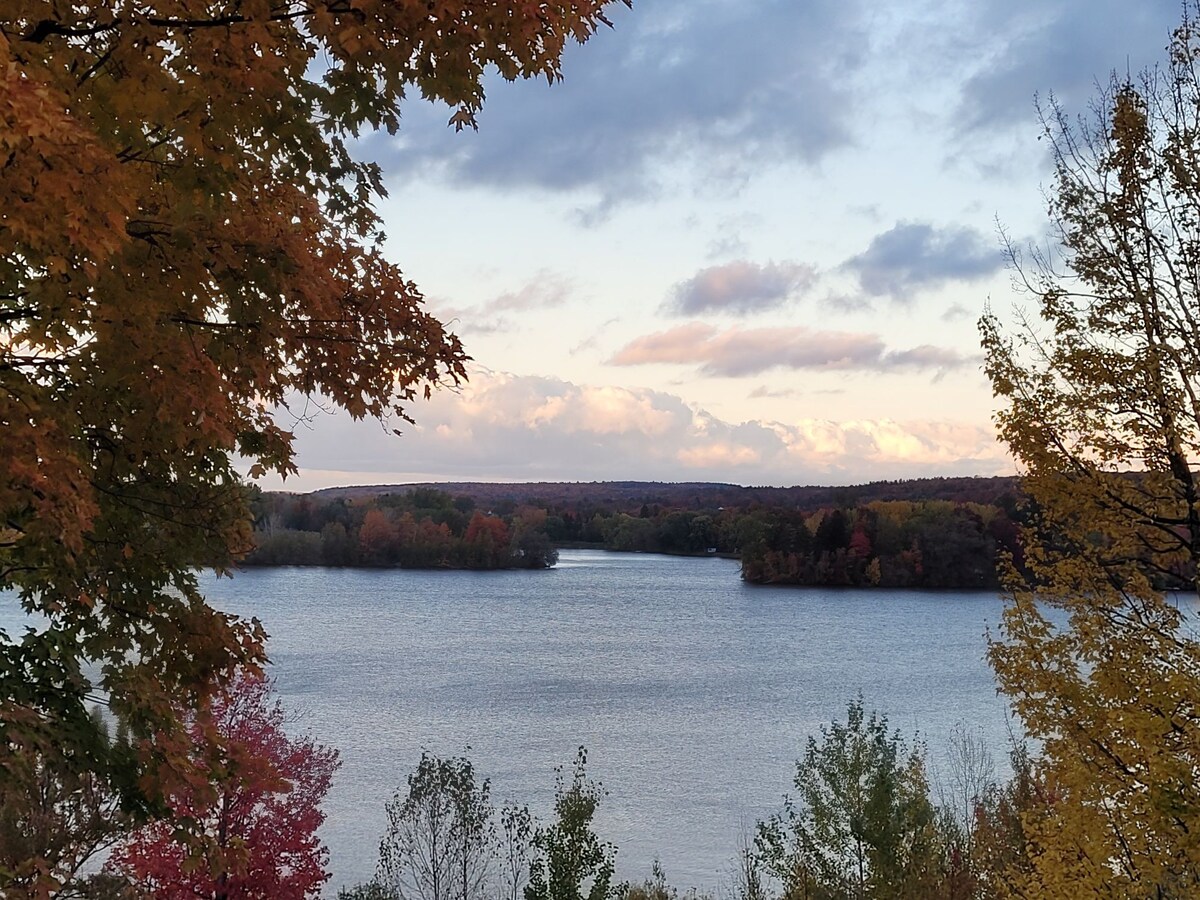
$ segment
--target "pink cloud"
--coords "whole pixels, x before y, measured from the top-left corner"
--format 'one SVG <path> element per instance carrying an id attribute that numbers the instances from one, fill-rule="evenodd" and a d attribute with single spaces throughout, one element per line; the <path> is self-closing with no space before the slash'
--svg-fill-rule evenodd
<path id="1" fill-rule="evenodd" d="M 626 366 L 656 363 L 697 364 L 704 375 L 738 377 L 756 375 L 776 367 L 800 370 L 856 370 L 893 371 L 903 369 L 943 369 L 960 367 L 973 361 L 953 350 L 926 345 L 902 351 L 890 351 L 879 336 L 870 333 L 817 331 L 802 327 L 743 329 L 735 327 L 720 332 L 705 323 L 693 322 L 635 339 L 617 352 L 610 360 L 612 365 Z"/>
<path id="2" fill-rule="evenodd" d="M 674 286 L 671 300 L 665 305 L 665 311 L 682 314 L 701 314 L 707 312 L 723 312 L 741 314 L 770 310 L 779 307 L 813 284 L 817 275 L 812 267 L 791 262 L 759 264 L 743 260 L 735 261 L 702 269 L 691 278 Z"/>

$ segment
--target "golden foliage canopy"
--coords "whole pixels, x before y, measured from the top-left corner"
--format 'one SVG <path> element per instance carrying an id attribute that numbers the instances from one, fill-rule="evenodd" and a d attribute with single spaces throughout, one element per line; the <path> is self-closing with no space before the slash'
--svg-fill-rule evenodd
<path id="1" fill-rule="evenodd" d="M 1025 470 L 1033 521 L 1025 536 L 1026 572 L 1011 573 L 1012 601 L 992 657 L 1003 690 L 1011 697 L 1030 734 L 1043 743 L 1043 773 L 1055 801 L 1028 817 L 1029 870 L 1012 874 L 1015 897 L 1183 897 L 1200 893 L 1200 648 L 1190 602 L 1163 590 L 1175 584 L 1195 589 L 1200 552 L 1200 501 L 1195 464 L 1200 447 L 1200 48 L 1195 5 L 1190 5 L 1163 69 L 1113 83 L 1096 99 L 1092 116 L 1074 121 L 1053 104 L 1045 117 L 1045 134 L 1057 166 L 1049 210 L 1061 248 L 1057 259 L 1043 252 L 1015 262 L 1039 308 L 1039 318 L 1008 334 L 993 314 L 981 321 L 988 371 L 996 394 L 1008 403 L 998 417 L 1001 435 Z"/>
<path id="2" fill-rule="evenodd" d="M 457 339 L 423 309 L 420 292 L 380 251 L 380 223 L 371 203 L 383 193 L 379 167 L 353 157 L 348 141 L 365 129 L 398 129 L 400 104 L 410 92 L 451 105 L 455 127 L 472 126 L 484 99 L 483 76 L 559 78 L 563 48 L 604 24 L 606 0 L 105 0 L 5 0 L 0 15 L 0 589 L 16 589 L 26 608 L 49 617 L 44 633 L 0 638 L 0 778 L 19 774 L 22 751 L 57 749 L 92 767 L 106 764 L 83 701 L 98 688 L 139 735 L 164 734 L 147 753 L 141 787 L 153 796 L 163 786 L 155 779 L 186 775 L 187 744 L 159 728 L 178 697 L 199 697 L 236 664 L 262 662 L 262 630 L 207 607 L 197 589 L 196 567 L 227 568 L 247 545 L 247 515 L 237 456 L 257 471 L 292 472 L 292 437 L 271 414 L 296 394 L 325 396 L 357 417 L 398 415 L 434 385 L 463 378 L 465 356 Z"/>

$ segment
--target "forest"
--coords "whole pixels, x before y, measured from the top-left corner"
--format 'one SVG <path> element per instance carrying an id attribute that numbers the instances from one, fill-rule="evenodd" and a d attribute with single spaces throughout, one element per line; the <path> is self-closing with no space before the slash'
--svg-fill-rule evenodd
<path id="1" fill-rule="evenodd" d="M 961 722 L 950 735 L 949 766 L 941 784 L 931 780 L 925 745 L 890 727 L 887 717 L 869 710 L 860 696 L 848 703 L 844 717 L 821 726 L 794 762 L 793 791 L 776 812 L 730 837 L 726 885 L 718 890 L 674 887 L 657 859 L 642 880 L 616 880 L 618 846 L 604 836 L 595 819 L 601 804 L 620 805 L 589 772 L 586 747 L 555 769 L 553 803 L 542 817 L 518 798 L 495 804 L 490 781 L 466 756 L 443 757 L 425 751 L 391 796 L 379 799 L 386 816 L 373 879 L 337 890 L 337 900 L 680 900 L 763 900 L 776 895 L 827 900 L 864 897 L 964 900 L 993 897 L 1011 867 L 1019 862 L 1026 830 L 1021 817 L 1034 813 L 1050 789 L 1019 742 L 1010 747 L 1011 777 L 1003 778 L 981 737 Z M 252 810 L 241 827 L 258 838 L 247 846 L 247 866 L 226 880 L 233 897 L 302 897 L 326 880 L 315 864 L 325 852 L 315 832 L 323 820 L 321 803 L 340 762 L 335 750 L 283 734 L 284 713 L 266 681 L 251 677 L 239 680 L 230 699 L 218 706 L 218 724 L 241 749 L 266 757 L 297 783 L 295 794 L 274 800 L 263 774 L 252 771 L 224 776 L 220 804 L 192 803 L 191 809 L 210 829 L 219 825 L 221 803 Z M 80 878 L 81 897 L 105 900 L 132 882 L 163 896 L 208 896 L 215 886 L 207 872 L 187 870 L 162 826 L 135 827 L 123 816 L 92 826 L 114 848 L 101 873 Z M 112 798 L 101 792 L 91 799 L 90 811 L 112 810 Z"/>
<path id="2" fill-rule="evenodd" d="M 1021 502 L 1007 479 L 930 480 L 797 493 L 798 497 L 812 501 L 877 496 L 973 495 L 993 498 L 991 503 L 944 499 L 880 500 L 837 506 L 765 505 L 755 490 L 746 488 L 737 506 L 711 505 L 716 497 L 736 502 L 725 486 L 701 485 L 593 485 L 568 500 L 568 485 L 505 485 L 499 498 L 494 485 L 479 485 L 457 495 L 429 486 L 391 486 L 374 490 L 328 491 L 305 495 L 266 493 L 255 498 L 255 548 L 244 565 L 395 566 L 410 568 L 541 568 L 554 564 L 557 547 L 592 547 L 618 551 L 697 555 L 719 554 L 741 559 L 743 578 L 750 583 L 873 587 L 996 588 L 998 551 L 1020 557 L 1019 533 Z M 479 509 L 477 498 L 495 498 L 495 506 Z M 768 494 L 778 505 L 779 490 Z M 667 505 L 668 497 L 685 506 Z"/>
<path id="3" fill-rule="evenodd" d="M 779 501 L 786 491 L 750 489 L 734 494 L 724 485 L 639 483 L 575 485 L 445 485 L 463 492 L 455 494 L 427 484 L 323 491 L 311 494 L 255 493 L 255 547 L 243 565 L 348 566 L 469 569 L 544 568 L 554 565 L 559 547 L 701 556 L 720 555 L 741 560 L 741 578 L 751 584 L 936 589 L 999 589 L 1002 559 L 1027 577 L 1021 534 L 1038 510 L 1010 478 L 987 479 L 929 479 L 827 489 L 792 488 L 793 504 Z M 1194 574 L 1192 563 L 1184 558 L 1150 573 L 1155 587 L 1164 590 L 1186 589 Z M 491 498 L 494 504 L 480 510 L 477 502 Z M 712 505 L 720 497 L 735 505 Z"/>
<path id="4" fill-rule="evenodd" d="M 601 805 L 621 805 L 589 772 L 586 747 L 554 770 L 551 808 L 536 812 L 518 797 L 494 802 L 490 779 L 466 756 L 439 756 L 426 750 L 390 796 L 377 798 L 385 813 L 373 878 L 337 888 L 337 900 L 713 900 L 766 900 L 775 896 L 832 900 L 899 897 L 926 900 L 983 900 L 998 896 L 1020 860 L 1029 827 L 1024 820 L 1049 798 L 1052 788 L 1019 742 L 1010 747 L 1011 777 L 1003 777 L 980 735 L 961 722 L 949 736 L 948 767 L 941 783 L 931 780 L 924 743 L 901 734 L 859 697 L 848 702 L 844 716 L 819 727 L 794 763 L 791 794 L 774 813 L 730 835 L 726 885 L 719 889 L 676 888 L 657 859 L 641 879 L 617 881 L 618 846 L 606 838 L 595 817 Z M 316 898 L 328 881 L 328 851 L 320 839 L 324 801 L 341 763 L 340 753 L 298 732 L 268 678 L 243 671 L 214 702 L 211 718 L 187 717 L 187 728 L 198 743 L 207 727 L 219 732 L 237 763 L 213 774 L 210 783 L 171 795 L 170 814 L 189 818 L 206 843 L 204 866 L 188 856 L 166 819 L 144 821 L 121 805 L 118 792 L 94 775 L 65 781 L 44 771 L 40 787 L 50 805 L 70 811 L 70 819 L 46 815 L 42 834 L 32 837 L 0 805 L 0 870 L 19 873 L 40 842 L 54 842 L 46 861 L 73 873 L 68 896 L 81 900 L 141 900 L 145 898 Z M 118 752 L 131 752 L 129 731 L 121 727 L 107 738 Z M 81 869 L 82 861 L 103 850 L 103 864 Z M 281 777 L 291 789 L 276 790 Z"/>

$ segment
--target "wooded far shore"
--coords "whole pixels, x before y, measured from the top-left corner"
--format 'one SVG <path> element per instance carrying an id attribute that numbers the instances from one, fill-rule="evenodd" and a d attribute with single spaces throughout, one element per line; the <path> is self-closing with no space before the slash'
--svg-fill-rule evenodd
<path id="1" fill-rule="evenodd" d="M 958 477 L 876 482 L 854 486 L 746 487 L 731 484 L 642 482 L 434 483 L 343 487 L 302 494 L 275 492 L 259 494 L 254 500 L 256 548 L 245 561 L 249 565 L 294 565 L 472 569 L 543 568 L 554 564 L 559 546 L 690 555 L 723 555 L 741 559 L 743 579 L 751 583 L 826 586 L 998 589 L 997 557 L 1003 551 L 1022 563 L 1020 532 L 1031 511 L 1015 477 Z"/>

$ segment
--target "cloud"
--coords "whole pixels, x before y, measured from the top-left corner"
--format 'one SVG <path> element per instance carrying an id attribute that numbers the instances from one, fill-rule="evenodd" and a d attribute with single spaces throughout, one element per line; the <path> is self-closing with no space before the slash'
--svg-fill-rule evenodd
<path id="1" fill-rule="evenodd" d="M 964 304 L 956 302 L 944 310 L 940 317 L 942 321 L 949 322 L 957 321 L 966 318 L 970 316 L 971 312 Z"/>
<path id="2" fill-rule="evenodd" d="M 483 304 L 482 310 L 488 312 L 513 311 L 524 311 L 557 307 L 564 305 L 571 292 L 571 282 L 563 276 L 544 269 L 537 277 L 517 290 L 503 293 Z"/>
<path id="3" fill-rule="evenodd" d="M 643 389 L 578 384 L 550 378 L 520 376 L 477 370 L 461 392 L 442 391 L 412 410 L 419 423 L 398 439 L 376 423 L 354 422 L 341 413 L 319 418 L 313 429 L 299 432 L 297 442 L 301 478 L 284 483 L 289 489 L 310 489 L 324 484 L 427 480 L 602 480 L 606 479 L 711 480 L 750 484 L 854 483 L 874 479 L 935 475 L 1008 473 L 1012 468 L 987 424 L 874 420 L 726 421 L 689 405 L 676 395 Z"/>
<path id="4" fill-rule="evenodd" d="M 1180 0 L 1048 0 L 988 0 L 977 8 L 971 40 L 982 62 L 965 83 L 955 116 L 960 132 L 966 134 L 1016 126 L 1028 131 L 1036 128 L 1033 97 L 1053 94 L 1073 113 L 1084 112 L 1098 81 L 1106 82 L 1110 72 L 1133 73 L 1166 57 L 1163 51 L 1172 30 L 1179 24 Z"/>
<path id="5" fill-rule="evenodd" d="M 988 276 L 1003 268 L 1006 258 L 997 241 L 986 237 L 971 228 L 936 228 L 926 223 L 897 223 L 893 228 L 874 237 L 866 250 L 843 263 L 842 269 L 856 277 L 862 290 L 873 296 L 889 296 L 897 300 L 909 300 L 915 292 L 953 281 L 967 281 Z"/>
<path id="6" fill-rule="evenodd" d="M 873 306 L 872 302 L 858 293 L 850 294 L 832 291 L 825 296 L 821 302 L 825 308 L 842 313 L 858 313 L 871 310 Z"/>
<path id="7" fill-rule="evenodd" d="M 925 344 L 907 350 L 888 353 L 885 357 L 885 363 L 889 369 L 949 369 L 958 367 L 976 360 L 965 357 L 952 349 Z"/>
<path id="8" fill-rule="evenodd" d="M 748 394 L 748 399 L 788 399 L 800 396 L 802 392 L 794 388 L 775 388 L 764 385 L 760 385 Z"/>
<path id="9" fill-rule="evenodd" d="M 699 364 L 702 375 L 736 377 L 756 375 L 776 367 L 798 370 L 845 370 L 884 371 L 957 368 L 975 361 L 952 350 L 925 345 L 905 351 L 890 351 L 879 336 L 867 333 L 816 331 L 803 327 L 748 329 L 732 328 L 722 332 L 703 323 L 694 322 L 635 339 L 615 354 L 609 363 L 624 366 L 656 363 Z"/>
<path id="10" fill-rule="evenodd" d="M 844 388 L 820 388 L 800 390 L 793 388 L 775 388 L 764 385 L 760 385 L 748 394 L 748 399 L 792 399 L 805 396 L 823 396 L 844 395 L 846 392 Z"/>
<path id="11" fill-rule="evenodd" d="M 467 307 L 438 306 L 435 311 L 441 320 L 452 325 L 452 329 L 461 334 L 490 334 L 511 331 L 516 325 L 503 313 L 519 313 L 564 306 L 570 296 L 573 288 L 572 282 L 560 274 L 547 270 L 542 270 L 532 279 L 518 289 L 502 293 L 478 305 Z"/>
<path id="12" fill-rule="evenodd" d="M 859 69 L 870 56 L 861 0 L 757 0 L 699 0 L 683 5 L 665 0 L 639 0 L 633 12 L 612 6 L 613 30 L 603 29 L 583 47 L 569 47 L 563 58 L 563 81 L 548 89 L 544 82 L 507 83 L 491 77 L 479 132 L 456 133 L 446 127 L 447 109 L 425 103 L 409 103 L 399 137 L 376 135 L 367 139 L 366 154 L 382 161 L 387 172 L 406 178 L 416 171 L 435 170 L 456 183 L 516 189 L 599 192 L 601 207 L 653 192 L 661 182 L 659 168 L 691 159 L 726 178 L 754 171 L 773 159 L 814 163 L 848 142 L 855 121 L 848 74 Z"/>
<path id="13" fill-rule="evenodd" d="M 745 232 L 762 224 L 762 214 L 747 212 L 742 212 L 734 215 L 725 215 L 717 219 L 712 238 L 707 246 L 706 256 L 711 260 L 730 259 L 745 255 L 750 248 L 744 236 Z M 694 224 L 701 225 L 701 219 L 697 218 Z"/>
<path id="14" fill-rule="evenodd" d="M 679 315 L 693 315 L 715 312 L 742 314 L 766 311 L 782 306 L 798 292 L 811 286 L 815 279 L 813 267 L 792 263 L 769 263 L 762 265 L 742 260 L 702 269 L 689 279 L 673 287 L 671 299 L 664 305 L 664 311 Z"/>
<path id="15" fill-rule="evenodd" d="M 475 335 L 482 336 L 503 333 L 511 330 L 513 324 L 508 320 L 498 317 L 482 317 L 478 308 L 472 307 L 451 307 L 432 304 L 433 312 L 448 330 L 458 335 Z"/>

